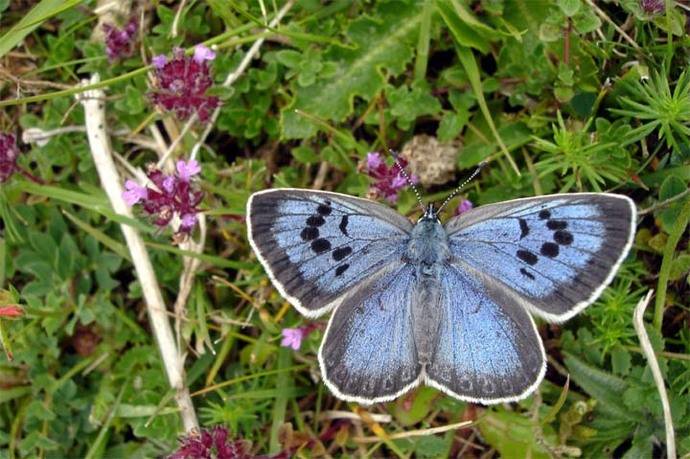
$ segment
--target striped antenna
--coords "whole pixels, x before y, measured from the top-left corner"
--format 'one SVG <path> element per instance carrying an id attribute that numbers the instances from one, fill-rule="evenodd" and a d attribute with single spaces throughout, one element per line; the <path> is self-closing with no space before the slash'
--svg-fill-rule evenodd
<path id="1" fill-rule="evenodd" d="M 426 212 L 426 209 L 422 200 L 421 195 L 418 189 L 415 184 L 400 163 L 398 158 L 399 156 L 396 152 L 389 148 L 389 152 L 394 159 L 395 164 L 408 183 L 411 188 L 412 188 L 417 199 L 423 212 Z"/>
<path id="2" fill-rule="evenodd" d="M 473 180 L 488 163 L 486 161 L 482 161 L 478 166 L 476 170 L 464 181 L 445 199 L 437 211 L 437 216 L 441 211 L 471 180 Z"/>

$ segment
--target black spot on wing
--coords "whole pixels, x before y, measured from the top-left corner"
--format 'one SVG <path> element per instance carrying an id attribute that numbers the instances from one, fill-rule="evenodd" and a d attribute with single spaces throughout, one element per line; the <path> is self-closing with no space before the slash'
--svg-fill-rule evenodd
<path id="1" fill-rule="evenodd" d="M 560 245 L 570 245 L 573 241 L 573 237 L 572 233 L 569 232 L 564 230 L 559 230 L 554 233 L 553 237 L 554 241 Z"/>
<path id="2" fill-rule="evenodd" d="M 311 244 L 311 250 L 318 254 L 331 250 L 331 243 L 327 240 L 323 238 L 321 238 L 314 240 Z"/>
<path id="3" fill-rule="evenodd" d="M 519 218 L 519 223 L 521 232 L 520 239 L 522 239 L 528 235 L 529 233 L 529 228 L 525 219 Z"/>
<path id="4" fill-rule="evenodd" d="M 345 263 L 336 268 L 335 275 L 335 276 L 339 276 L 343 274 L 349 267 L 349 264 Z"/>
<path id="5" fill-rule="evenodd" d="M 519 249 L 516 253 L 517 257 L 528 264 L 533 266 L 534 265 L 538 262 L 538 257 L 533 253 L 527 250 Z"/>
<path id="6" fill-rule="evenodd" d="M 333 253 L 333 259 L 336 261 L 340 261 L 352 253 L 352 248 L 348 246 L 344 246 L 346 247 L 341 247 L 334 250 Z"/>
<path id="7" fill-rule="evenodd" d="M 311 216 L 307 218 L 306 223 L 309 226 L 316 227 L 321 226 L 325 224 L 325 220 L 322 216 L 318 215 L 314 215 L 316 216 Z"/>
<path id="8" fill-rule="evenodd" d="M 317 227 L 310 226 L 303 229 L 300 235 L 301 237 L 304 241 L 308 241 L 316 239 L 319 235 L 319 231 Z"/>
<path id="9" fill-rule="evenodd" d="M 558 256 L 559 252 L 559 247 L 557 244 L 550 242 L 546 242 L 541 246 L 541 250 L 540 251 L 542 255 L 552 258 Z"/>
<path id="10" fill-rule="evenodd" d="M 348 215 L 343 215 L 340 222 L 339 227 L 340 230 L 344 235 L 349 236 L 347 232 L 348 219 Z"/>
<path id="11" fill-rule="evenodd" d="M 540 219 L 549 219 L 551 215 L 551 212 L 548 210 L 541 210 L 538 215 Z"/>
<path id="12" fill-rule="evenodd" d="M 327 216 L 331 214 L 332 210 L 332 208 L 327 204 L 320 204 L 317 208 L 317 213 L 323 216 Z"/>
<path id="13" fill-rule="evenodd" d="M 520 268 L 520 273 L 524 276 L 532 280 L 536 279 L 535 278 L 533 274 L 532 274 L 524 268 Z"/>
<path id="14" fill-rule="evenodd" d="M 566 221 L 558 220 L 548 220 L 546 225 L 549 229 L 554 230 L 562 230 L 566 228 L 567 228 L 567 223 Z"/>

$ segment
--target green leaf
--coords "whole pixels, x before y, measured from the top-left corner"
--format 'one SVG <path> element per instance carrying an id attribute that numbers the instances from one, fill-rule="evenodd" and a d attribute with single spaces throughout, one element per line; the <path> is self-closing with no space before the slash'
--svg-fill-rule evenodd
<path id="1" fill-rule="evenodd" d="M 623 406 L 622 395 L 629 386 L 624 380 L 589 365 L 573 355 L 569 353 L 565 353 L 566 356 L 564 360 L 570 372 L 572 380 L 585 390 L 589 395 L 596 399 L 598 403 L 610 413 L 622 420 L 635 421 L 638 414 L 627 410 Z"/>
<path id="2" fill-rule="evenodd" d="M 434 402 L 439 396 L 439 392 L 433 388 L 424 386 L 417 389 L 413 394 L 402 397 L 395 401 L 393 412 L 394 417 L 402 426 L 407 427 L 416 424 L 424 419 L 434 407 Z"/>
<path id="3" fill-rule="evenodd" d="M 421 9 L 396 2 L 379 5 L 379 14 L 376 18 L 362 17 L 352 21 L 346 33 L 351 42 L 357 45 L 357 49 L 345 49 L 341 47 L 332 47 L 324 54 L 324 62 L 329 61 L 336 66 L 335 76 L 306 87 L 298 87 L 293 102 L 281 112 L 282 137 L 287 139 L 294 138 L 306 138 L 315 134 L 322 127 L 295 112 L 296 109 L 320 119 L 341 122 L 352 114 L 354 97 L 360 97 L 369 102 L 385 85 L 387 76 L 394 76 L 404 72 L 407 63 L 413 58 L 413 49 L 422 16 Z"/>
<path id="4" fill-rule="evenodd" d="M 470 49 L 456 46 L 456 51 L 461 62 L 467 74 L 483 115 L 490 128 L 495 140 L 498 144 L 517 175 L 520 176 L 521 174 L 511 155 L 498 132 L 494 123 L 483 93 L 482 84 L 479 70 L 474 55 Z"/>
<path id="5" fill-rule="evenodd" d="M 682 278 L 684 274 L 690 271 L 690 255 L 686 254 L 682 254 L 673 260 L 671 267 L 669 278 L 670 281 L 677 281 Z"/>
<path id="6" fill-rule="evenodd" d="M 437 9 L 453 36 L 456 42 L 463 47 L 476 49 L 483 53 L 489 52 L 489 41 L 484 36 L 458 17 L 457 13 L 448 0 L 438 0 L 436 3 Z"/>
<path id="7" fill-rule="evenodd" d="M 586 9 L 576 16 L 573 20 L 573 24 L 577 32 L 581 34 L 584 34 L 592 32 L 599 28 L 601 25 L 601 21 L 597 15 L 592 10 Z"/>
<path id="8" fill-rule="evenodd" d="M 535 430 L 530 419 L 526 418 L 518 413 L 506 411 L 488 411 L 476 422 L 485 442 L 497 450 L 501 458 L 508 459 L 522 459 L 528 457 L 535 459 L 546 459 L 550 457 L 545 449 L 538 442 L 535 437 Z M 545 437 L 550 437 L 553 442 L 555 436 L 548 426 L 544 429 Z"/>
<path id="9" fill-rule="evenodd" d="M 561 10 L 567 17 L 571 17 L 578 13 L 581 7 L 582 0 L 557 0 L 557 4 Z"/>
<path id="10" fill-rule="evenodd" d="M 35 5 L 28 13 L 24 15 L 20 21 L 10 28 L 0 39 L 0 58 L 8 52 L 17 45 L 29 34 L 43 23 L 52 17 L 81 3 L 84 0 L 42 0 L 39 4 Z"/>

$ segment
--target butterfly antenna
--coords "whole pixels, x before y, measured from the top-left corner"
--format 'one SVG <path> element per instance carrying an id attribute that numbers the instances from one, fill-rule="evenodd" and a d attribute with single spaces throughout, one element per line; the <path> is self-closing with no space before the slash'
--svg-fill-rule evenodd
<path id="1" fill-rule="evenodd" d="M 467 184 L 475 178 L 488 163 L 483 160 L 478 166 L 474 172 L 464 181 L 446 198 L 438 209 L 437 214 L 439 214 L 444 207 L 464 188 Z"/>
<path id="2" fill-rule="evenodd" d="M 406 171 L 402 166 L 399 161 L 398 154 L 390 148 L 389 152 L 394 159 L 395 164 L 410 186 L 413 190 L 416 197 L 421 207 L 422 211 L 426 212 L 426 209 L 422 200 L 421 195 L 418 189 L 413 181 Z"/>

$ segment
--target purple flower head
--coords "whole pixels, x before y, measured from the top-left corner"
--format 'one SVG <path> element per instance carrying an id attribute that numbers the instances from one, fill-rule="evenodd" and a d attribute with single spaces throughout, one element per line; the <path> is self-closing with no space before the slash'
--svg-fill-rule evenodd
<path id="1" fill-rule="evenodd" d="M 177 170 L 179 178 L 184 181 L 189 181 L 193 176 L 197 175 L 201 172 L 201 168 L 196 160 L 191 159 L 187 163 L 183 160 L 179 160 L 176 165 Z"/>
<path id="2" fill-rule="evenodd" d="M 132 17 L 124 28 L 120 29 L 111 24 L 103 24 L 103 29 L 105 33 L 105 37 L 106 51 L 109 61 L 113 61 L 117 59 L 133 55 L 135 42 L 133 39 L 137 31 L 138 27 L 136 19 Z"/>
<path id="3" fill-rule="evenodd" d="M 665 4 L 664 0 L 640 0 L 640 6 L 645 13 L 652 14 L 656 14 L 661 13 L 665 11 Z"/>
<path id="4" fill-rule="evenodd" d="M 398 192 L 403 188 L 409 184 L 397 165 L 388 166 L 378 152 L 372 152 L 367 155 L 367 165 L 366 170 L 369 176 L 375 180 L 370 189 L 371 194 L 375 197 L 384 198 L 391 203 L 397 202 Z M 407 166 L 407 161 L 403 158 L 398 158 L 398 162 L 403 169 Z M 414 184 L 418 183 L 418 179 L 413 173 L 409 178 Z"/>
<path id="5" fill-rule="evenodd" d="M 192 232 L 197 222 L 198 207 L 204 194 L 196 188 L 190 180 L 193 174 L 189 174 L 189 166 L 196 161 L 186 162 L 181 173 L 178 162 L 178 173 L 168 176 L 155 167 L 148 167 L 147 176 L 154 186 L 150 187 L 143 187 L 131 180 L 125 182 L 126 191 L 123 192 L 123 197 L 128 205 L 140 204 L 146 214 L 154 217 L 154 224 L 160 227 L 166 227 L 175 216 L 179 217 L 179 226 L 176 231 L 178 236 L 187 236 Z"/>
<path id="6" fill-rule="evenodd" d="M 198 63 L 202 63 L 207 60 L 212 60 L 216 58 L 216 54 L 213 50 L 202 44 L 200 44 L 196 46 L 195 45 L 193 59 Z"/>
<path id="7" fill-rule="evenodd" d="M 216 426 L 210 429 L 204 429 L 198 433 L 193 433 L 181 439 L 179 449 L 168 457 L 171 459 L 247 459 L 251 458 L 249 451 L 249 444 L 242 440 L 234 440 L 229 438 L 229 434 L 227 428 L 222 426 Z"/>
<path id="8" fill-rule="evenodd" d="M 19 170 L 17 163 L 17 160 L 20 152 L 17 146 L 16 139 L 13 134 L 8 134 L 0 133 L 0 183 L 6 182 L 13 174 Z"/>
<path id="9" fill-rule="evenodd" d="M 453 215 L 457 216 L 467 212 L 473 208 L 473 204 L 470 200 L 464 199 L 462 199 L 455 211 Z"/>
<path id="10" fill-rule="evenodd" d="M 181 120 L 187 119 L 195 112 L 201 122 L 207 121 L 212 111 L 220 105 L 220 101 L 218 97 L 206 95 L 207 91 L 213 84 L 208 63 L 210 55 L 204 51 L 195 50 L 195 57 L 186 56 L 183 49 L 177 48 L 173 50 L 173 58 L 169 60 L 161 56 L 154 57 L 153 62 L 156 81 L 153 89 L 149 95 L 152 101 L 163 110 L 172 112 Z M 196 59 L 197 54 L 204 57 Z M 211 54 L 213 52 L 206 48 Z"/>
<path id="11" fill-rule="evenodd" d="M 184 437 L 179 440 L 180 445 L 177 451 L 167 457 L 170 459 L 288 459 L 290 456 L 289 451 L 283 451 L 274 456 L 258 455 L 253 455 L 250 451 L 250 443 L 241 439 L 236 440 L 231 438 L 227 428 L 223 426 L 215 426 L 209 429 L 203 429 L 199 432 L 193 432 Z"/>

